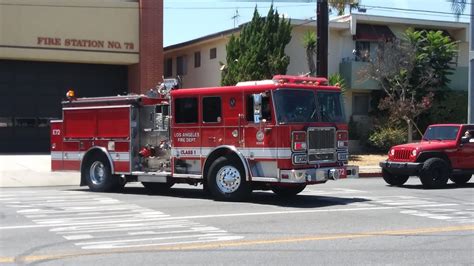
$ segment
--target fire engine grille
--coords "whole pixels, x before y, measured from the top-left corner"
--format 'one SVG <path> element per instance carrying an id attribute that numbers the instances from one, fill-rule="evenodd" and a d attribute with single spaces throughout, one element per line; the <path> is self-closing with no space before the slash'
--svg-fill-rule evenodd
<path id="1" fill-rule="evenodd" d="M 395 150 L 394 158 L 397 159 L 409 159 L 411 151 L 409 150 Z"/>
<path id="2" fill-rule="evenodd" d="M 311 154 L 307 157 L 309 157 L 309 162 L 324 161 L 334 161 L 335 159 L 335 154 L 333 153 L 322 153 L 318 154 Z"/>
<path id="3" fill-rule="evenodd" d="M 309 151 L 312 151 L 324 149 L 336 149 L 335 134 L 335 128 L 310 128 L 308 131 L 308 145 Z"/>

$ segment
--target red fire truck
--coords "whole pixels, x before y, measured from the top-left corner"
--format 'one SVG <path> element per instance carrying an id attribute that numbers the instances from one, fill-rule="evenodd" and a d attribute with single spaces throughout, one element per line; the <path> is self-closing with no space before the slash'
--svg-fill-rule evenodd
<path id="1" fill-rule="evenodd" d="M 108 97 L 76 98 L 72 95 L 63 103 L 63 120 L 51 121 L 51 145 L 52 171 L 79 170 L 81 174 L 80 184 L 89 186 L 90 190 L 101 192 L 117 190 L 129 182 L 141 182 L 148 189 L 159 191 L 166 190 L 176 183 L 200 184 L 217 199 L 240 200 L 249 195 L 253 189 L 273 190 L 276 194 L 287 196 L 299 194 L 308 184 L 315 184 L 346 177 L 346 166 L 348 158 L 348 135 L 340 89 L 335 86 L 329 86 L 326 79 L 306 77 L 277 75 L 271 80 L 242 82 L 234 86 L 206 88 L 174 89 L 170 82 L 165 82 L 147 95 L 132 95 Z"/>

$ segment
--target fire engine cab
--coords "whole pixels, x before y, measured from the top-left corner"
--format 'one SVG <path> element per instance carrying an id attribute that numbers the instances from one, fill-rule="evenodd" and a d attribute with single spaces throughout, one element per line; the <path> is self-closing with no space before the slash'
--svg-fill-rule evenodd
<path id="1" fill-rule="evenodd" d="M 146 95 L 132 95 L 108 97 L 76 98 L 70 90 L 68 100 L 63 102 L 63 120 L 51 121 L 51 154 L 53 171 L 72 170 L 81 171 L 80 185 L 86 185 L 93 191 L 103 192 L 116 190 L 123 187 L 127 182 L 141 182 L 146 188 L 156 191 L 166 190 L 176 183 L 200 184 L 217 199 L 241 200 L 249 196 L 253 189 L 272 190 L 278 195 L 289 196 L 299 194 L 308 184 L 315 184 L 346 177 L 346 166 L 348 158 L 348 133 L 344 113 L 340 88 L 328 85 L 327 79 L 279 75 L 270 80 L 241 82 L 235 86 L 205 88 L 173 89 L 175 83 L 168 80 Z"/>

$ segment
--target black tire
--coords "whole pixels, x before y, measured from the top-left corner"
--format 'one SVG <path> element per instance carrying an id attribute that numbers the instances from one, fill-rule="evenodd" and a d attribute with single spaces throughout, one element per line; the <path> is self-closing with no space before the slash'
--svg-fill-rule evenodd
<path id="1" fill-rule="evenodd" d="M 169 191 L 169 189 L 175 184 L 170 182 L 165 183 L 147 182 L 142 182 L 142 185 L 149 191 L 153 193 L 163 193 Z"/>
<path id="2" fill-rule="evenodd" d="M 91 191 L 98 192 L 111 192 L 116 191 L 123 187 L 120 183 L 119 177 L 111 173 L 111 169 L 110 164 L 107 158 L 104 154 L 96 154 L 86 161 L 86 164 L 83 169 L 86 182 Z"/>
<path id="3" fill-rule="evenodd" d="M 228 157 L 219 157 L 210 166 L 207 178 L 207 187 L 209 191 L 217 200 L 240 201 L 249 197 L 252 191 L 250 184 L 246 181 L 245 172 L 241 162 L 235 159 Z M 228 183 L 224 179 L 225 177 L 229 178 Z"/>
<path id="4" fill-rule="evenodd" d="M 471 179 L 472 175 L 470 174 L 460 174 L 458 175 L 452 175 L 449 179 L 458 185 L 461 185 L 465 184 Z"/>
<path id="5" fill-rule="evenodd" d="M 295 196 L 301 192 L 306 188 L 306 184 L 296 184 L 298 185 L 290 186 L 276 186 L 272 187 L 272 191 L 276 194 L 281 197 L 291 197 Z"/>
<path id="6" fill-rule="evenodd" d="M 424 188 L 430 189 L 437 188 L 441 188 L 445 186 L 450 176 L 450 169 L 448 164 L 445 160 L 438 158 L 430 158 L 424 162 L 420 175 L 420 180 Z"/>
<path id="7" fill-rule="evenodd" d="M 409 176 L 407 175 L 396 175 L 392 174 L 386 170 L 384 169 L 382 169 L 382 176 L 385 182 L 390 185 L 393 186 L 401 186 L 406 183 L 409 178 Z"/>

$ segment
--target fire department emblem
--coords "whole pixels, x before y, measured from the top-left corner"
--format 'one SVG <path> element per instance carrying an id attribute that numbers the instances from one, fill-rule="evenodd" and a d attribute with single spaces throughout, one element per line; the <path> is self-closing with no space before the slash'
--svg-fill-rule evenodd
<path id="1" fill-rule="evenodd" d="M 264 135 L 263 131 L 259 130 L 258 132 L 257 130 L 256 137 L 257 141 L 262 142 L 264 139 Z"/>

